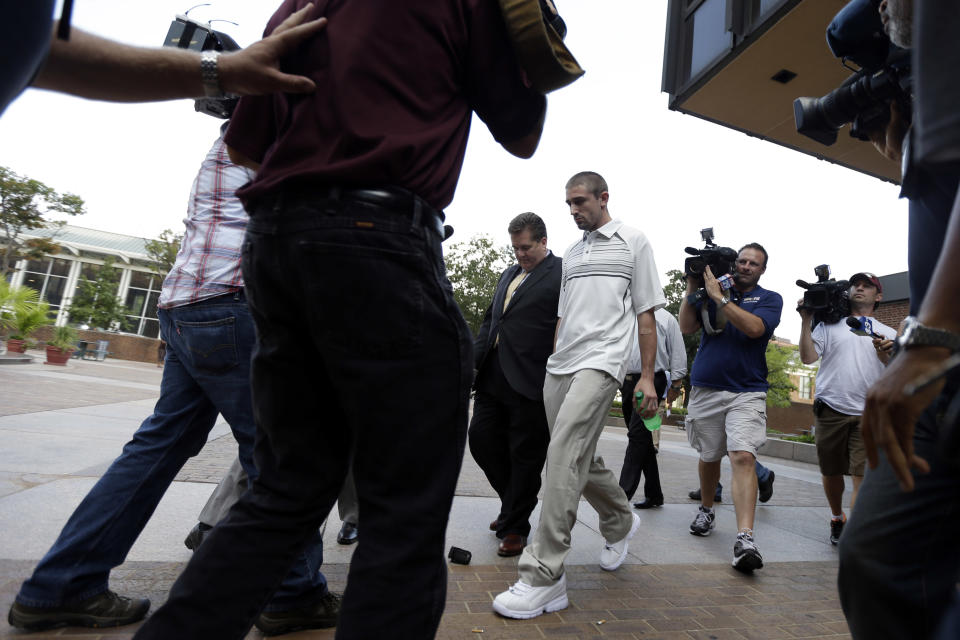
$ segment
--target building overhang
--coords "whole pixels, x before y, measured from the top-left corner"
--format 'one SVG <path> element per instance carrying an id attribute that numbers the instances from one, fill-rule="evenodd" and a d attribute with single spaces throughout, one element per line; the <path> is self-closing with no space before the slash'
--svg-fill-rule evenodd
<path id="1" fill-rule="evenodd" d="M 755 26 L 737 30 L 737 11 L 750 4 L 749 0 L 726 0 L 727 27 L 731 32 L 731 46 L 692 77 L 681 81 L 684 52 L 690 49 L 694 31 L 682 24 L 698 6 L 691 0 L 671 0 L 664 60 L 664 90 L 670 94 L 670 108 L 893 183 L 901 181 L 899 164 L 881 156 L 872 144 L 851 138 L 848 126 L 840 130 L 837 141 L 828 147 L 796 132 L 793 101 L 800 96 L 821 97 L 838 86 L 852 74 L 829 50 L 825 38 L 826 27 L 846 2 L 833 0 L 787 0 Z"/>

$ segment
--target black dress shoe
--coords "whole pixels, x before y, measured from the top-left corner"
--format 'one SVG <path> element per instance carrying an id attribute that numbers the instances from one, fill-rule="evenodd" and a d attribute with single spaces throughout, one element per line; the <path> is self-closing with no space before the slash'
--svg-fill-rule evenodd
<path id="1" fill-rule="evenodd" d="M 659 507 L 663 505 L 663 499 L 655 500 L 651 500 L 647 498 L 639 502 L 633 503 L 633 507 L 637 509 L 648 509 L 656 507 Z"/>
<path id="2" fill-rule="evenodd" d="M 701 489 L 697 488 L 699 489 L 692 490 L 688 493 L 688 497 L 692 500 L 701 501 Z M 719 490 L 715 493 L 714 502 L 717 503 L 722 502 L 722 495 Z"/>
<path id="3" fill-rule="evenodd" d="M 306 608 L 277 612 L 262 612 L 255 621 L 255 626 L 267 636 L 280 635 L 300 630 L 324 628 L 330 628 L 336 626 L 340 611 L 341 596 L 329 591 L 315 604 Z"/>
<path id="4" fill-rule="evenodd" d="M 213 528 L 208 525 L 199 522 L 188 534 L 184 541 L 185 546 L 192 551 L 199 547 L 207 533 Z"/>
<path id="5" fill-rule="evenodd" d="M 337 542 L 342 545 L 350 545 L 356 543 L 358 540 L 358 529 L 356 524 L 344 521 L 337 537 Z"/>

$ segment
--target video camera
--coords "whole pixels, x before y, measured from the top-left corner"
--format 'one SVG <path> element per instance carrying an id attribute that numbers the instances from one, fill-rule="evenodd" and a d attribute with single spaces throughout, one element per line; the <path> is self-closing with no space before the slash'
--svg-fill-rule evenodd
<path id="1" fill-rule="evenodd" d="M 799 279 L 795 283 L 805 290 L 802 302 L 796 310 L 806 309 L 814 311 L 811 325 L 813 326 L 820 322 L 827 324 L 833 324 L 850 315 L 850 309 L 849 294 L 850 282 L 843 280 L 838 281 L 830 278 L 831 273 L 829 265 L 823 264 L 814 268 L 818 281 L 811 284 Z"/>
<path id="2" fill-rule="evenodd" d="M 163 46 L 187 49 L 199 52 L 208 50 L 225 51 L 235 51 L 241 48 L 232 37 L 224 33 L 212 29 L 209 23 L 201 23 L 185 15 L 178 15 L 171 23 L 164 41 Z M 195 99 L 195 110 L 217 118 L 226 119 L 230 118 L 239 99 L 236 95 L 227 95 L 217 98 L 204 97 Z"/>
<path id="3" fill-rule="evenodd" d="M 692 256 L 685 259 L 684 269 L 686 276 L 698 278 L 702 285 L 705 268 L 709 266 L 712 273 L 717 279 L 723 289 L 729 289 L 734 285 L 733 274 L 738 253 L 733 249 L 728 247 L 719 247 L 713 241 L 714 237 L 713 228 L 705 228 L 700 231 L 701 237 L 705 243 L 703 250 L 687 246 L 684 251 Z M 707 297 L 706 291 L 702 287 L 687 297 L 688 304 L 695 304 Z"/>
<path id="4" fill-rule="evenodd" d="M 860 67 L 839 87 L 819 98 L 799 96 L 794 102 L 794 113 L 797 132 L 828 146 L 836 142 L 838 129 L 851 122 L 850 136 L 869 142 L 869 133 L 886 127 L 889 120 L 890 102 L 897 101 L 906 120 L 910 119 L 912 87 L 910 52 L 892 44 L 884 32 L 878 9 L 881 0 L 852 0 L 833 18 L 826 32 L 828 45 L 834 56 L 841 59 L 846 68 L 848 59 Z"/>

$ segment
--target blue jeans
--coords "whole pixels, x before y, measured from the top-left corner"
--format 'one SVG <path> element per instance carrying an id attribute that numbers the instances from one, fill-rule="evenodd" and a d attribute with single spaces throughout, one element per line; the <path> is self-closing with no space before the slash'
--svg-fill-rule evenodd
<path id="1" fill-rule="evenodd" d="M 108 589 L 109 570 L 121 564 L 185 461 L 200 452 L 220 412 L 231 426 L 239 447 L 241 460 L 251 477 L 257 476 L 252 457 L 255 430 L 250 397 L 250 363 L 255 337 L 254 325 L 242 291 L 188 305 L 158 311 L 162 334 L 168 345 L 159 398 L 152 415 L 145 419 L 118 457 L 81 502 L 64 527 L 61 534 L 17 595 L 17 601 L 26 606 L 55 607 L 94 596 Z M 300 601 L 321 596 L 327 588 L 319 567 L 322 561 L 322 545 L 317 544 L 298 561 L 272 603 L 277 609 L 290 608 Z"/>
<path id="2" fill-rule="evenodd" d="M 762 483 L 767 481 L 769 477 L 770 473 L 770 469 L 766 467 L 757 461 L 755 461 L 755 468 L 758 481 Z"/>
<path id="3" fill-rule="evenodd" d="M 762 483 L 768 481 L 771 470 L 763 465 L 757 460 L 755 460 L 755 471 L 757 476 L 758 482 Z M 718 482 L 715 494 L 715 500 L 720 498 L 722 491 L 722 483 Z"/>
<path id="4" fill-rule="evenodd" d="M 455 303 L 442 259 L 437 215 L 416 200 L 410 207 L 390 208 L 331 196 L 280 198 L 276 204 L 252 210 L 243 253 L 244 278 L 258 333 L 252 378 L 258 430 L 255 459 L 261 475 L 199 549 L 172 588 L 167 602 L 137 631 L 136 639 L 243 638 L 264 601 L 296 551 L 330 511 L 344 482 L 351 454 L 363 531 L 352 559 L 336 634 L 337 639 L 433 638 L 446 602 L 445 532 L 465 446 L 468 396 L 473 364 L 472 336 Z"/>

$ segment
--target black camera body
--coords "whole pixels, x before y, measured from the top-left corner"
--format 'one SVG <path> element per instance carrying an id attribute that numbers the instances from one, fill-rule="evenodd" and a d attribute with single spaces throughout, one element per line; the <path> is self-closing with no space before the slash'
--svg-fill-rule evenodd
<path id="1" fill-rule="evenodd" d="M 201 23 L 185 15 L 178 15 L 171 23 L 164 41 L 163 46 L 187 49 L 199 52 L 208 50 L 225 51 L 223 52 L 235 51 L 241 48 L 232 37 L 225 33 L 214 30 L 209 23 Z M 239 99 L 237 96 L 228 95 L 214 98 L 204 97 L 195 99 L 195 110 L 220 119 L 230 119 Z"/>
<path id="2" fill-rule="evenodd" d="M 912 99 L 912 81 L 910 52 L 893 45 L 884 32 L 878 10 L 879 0 L 852 0 L 834 17 L 827 30 L 827 42 L 834 56 L 857 64 L 859 68 L 839 87 L 819 98 L 799 96 L 794 102 L 794 114 L 797 131 L 827 146 L 834 144 L 837 139 L 837 130 L 851 122 L 850 135 L 858 139 L 868 142 L 870 132 L 885 127 L 889 119 L 890 102 L 897 101 L 905 118 L 909 121 Z"/>
<path id="3" fill-rule="evenodd" d="M 690 247 L 685 248 L 686 253 L 690 255 L 685 261 L 684 270 L 686 275 L 702 279 L 706 267 L 709 266 L 714 276 L 719 278 L 722 274 L 733 274 L 738 253 L 733 248 L 717 246 L 713 241 L 714 237 L 713 228 L 706 228 L 701 230 L 701 236 L 705 243 L 705 247 L 701 249 Z"/>
<path id="4" fill-rule="evenodd" d="M 808 283 L 802 280 L 797 280 L 796 284 L 805 290 L 802 302 L 797 308 L 798 311 L 804 309 L 813 310 L 812 327 L 821 322 L 828 324 L 834 324 L 850 315 L 850 309 L 849 294 L 850 282 L 843 280 L 835 280 L 830 277 L 830 269 L 827 264 L 817 266 L 814 270 L 819 280 L 814 283 Z"/>
<path id="5" fill-rule="evenodd" d="M 685 248 L 686 253 L 690 255 L 685 261 L 684 270 L 686 276 L 697 278 L 702 285 L 704 270 L 709 266 L 712 273 L 721 283 L 722 288 L 729 289 L 733 282 L 732 277 L 724 278 L 724 276 L 732 276 L 735 270 L 735 265 L 738 253 L 730 247 L 719 247 L 713 241 L 714 237 L 713 228 L 706 228 L 699 231 L 706 246 L 702 249 L 690 247 Z M 706 291 L 702 287 L 687 297 L 689 303 L 694 304 L 707 298 Z"/>

